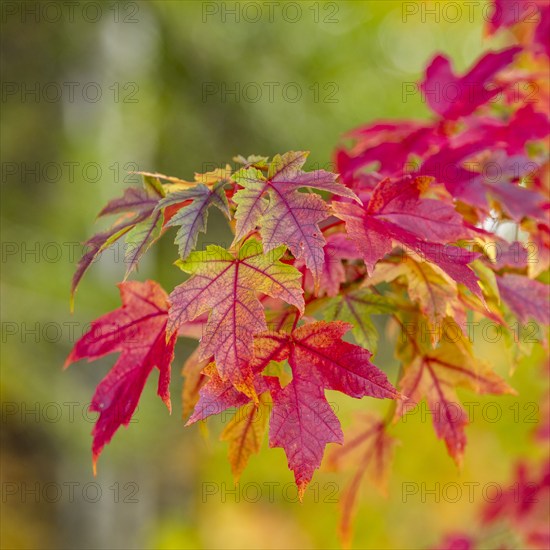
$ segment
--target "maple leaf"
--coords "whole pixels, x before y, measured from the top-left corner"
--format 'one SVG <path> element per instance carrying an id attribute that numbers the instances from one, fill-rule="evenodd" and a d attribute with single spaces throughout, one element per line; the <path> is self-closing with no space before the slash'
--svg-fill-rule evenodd
<path id="1" fill-rule="evenodd" d="M 357 344 L 368 349 L 374 354 L 376 353 L 378 340 L 378 332 L 370 317 L 373 314 L 385 314 L 392 313 L 395 308 L 388 298 L 377 295 L 366 289 L 358 289 L 341 295 L 332 299 L 327 306 L 325 310 L 325 321 L 339 320 L 347 322 L 353 325 L 352 334 Z"/>
<path id="2" fill-rule="evenodd" d="M 461 335 L 450 332 L 454 337 L 442 340 L 436 349 L 424 350 L 420 339 L 409 338 L 410 343 L 415 342 L 408 351 L 413 353 L 408 357 L 401 355 L 404 365 L 404 374 L 400 381 L 399 387 L 408 398 L 406 402 L 398 403 L 396 412 L 397 418 L 413 409 L 422 398 L 426 398 L 430 410 L 436 435 L 444 440 L 449 454 L 459 466 L 462 462 L 466 441 L 464 429 L 468 422 L 467 414 L 459 402 L 455 388 L 459 386 L 469 389 L 479 394 L 514 394 L 514 390 L 485 364 L 474 357 L 470 343 Z M 450 330 L 443 327 L 443 332 Z"/>
<path id="3" fill-rule="evenodd" d="M 453 120 L 468 115 L 481 105 L 485 104 L 492 98 L 502 91 L 503 87 L 493 83 L 496 73 L 511 63 L 515 56 L 521 51 L 521 47 L 516 46 L 496 52 L 490 52 L 483 55 L 477 62 L 471 70 L 462 77 L 457 77 L 452 71 L 449 59 L 442 55 L 436 56 L 427 67 L 425 78 L 420 87 L 430 108 L 437 114 L 449 120 Z"/>
<path id="4" fill-rule="evenodd" d="M 271 388 L 271 393 L 273 401 L 273 414 L 270 424 L 269 442 L 271 447 L 280 447 L 284 449 L 288 460 L 288 467 L 293 471 L 300 499 L 302 498 L 315 470 L 320 466 L 326 445 L 332 442 L 342 444 L 344 440 L 340 424 L 330 405 L 326 400 L 322 387 L 311 380 L 309 376 L 294 372 L 292 382 L 283 388 L 274 379 Z"/>
<path id="5" fill-rule="evenodd" d="M 342 148 L 336 151 L 336 168 L 341 174 L 345 184 L 357 190 L 361 188 L 361 174 L 360 170 L 374 163 L 378 163 L 377 172 L 385 176 L 391 176 L 403 173 L 411 155 L 425 156 L 433 147 L 438 147 L 446 143 L 449 138 L 441 132 L 438 125 L 406 120 L 404 121 L 378 122 L 358 128 L 346 135 L 358 141 L 349 152 Z"/>
<path id="6" fill-rule="evenodd" d="M 371 353 L 366 349 L 343 341 L 342 337 L 352 326 L 341 321 L 329 322 L 320 321 L 299 327 L 290 334 L 285 332 L 267 332 L 254 337 L 254 354 L 250 366 L 254 376 L 255 391 L 259 396 L 269 390 L 273 403 L 270 421 L 270 447 L 283 447 L 287 455 L 289 467 L 293 470 L 301 499 L 314 472 L 320 465 L 326 445 L 331 442 L 343 443 L 343 436 L 339 422 L 324 394 L 326 389 L 339 391 L 355 398 L 367 396 L 394 399 L 402 397 L 388 381 L 386 375 L 370 362 Z M 212 363 L 204 371 L 211 379 L 200 389 L 200 399 L 188 423 L 188 425 L 233 407 L 241 407 L 250 402 L 250 397 L 240 392 L 228 381 L 222 380 Z M 286 360 L 292 369 L 292 380 L 282 388 L 278 377 L 259 375 L 271 362 L 281 362 Z"/>
<path id="7" fill-rule="evenodd" d="M 210 312 L 204 335 L 200 344 L 200 358 L 214 357 L 222 379 L 229 380 L 240 390 L 254 395 L 253 378 L 249 363 L 251 359 L 254 335 L 267 330 L 263 308 L 257 297 L 258 293 L 281 299 L 303 311 L 304 305 L 300 283 L 301 275 L 295 268 L 280 261 L 285 249 L 284 245 L 264 254 L 260 242 L 250 239 L 242 245 L 236 257 L 219 246 L 211 245 L 204 251 L 193 251 L 185 261 L 179 260 L 176 265 L 193 276 L 170 294 L 171 305 L 167 332 L 173 334 L 184 323 L 191 321 L 206 312 Z"/>
<path id="8" fill-rule="evenodd" d="M 165 222 L 165 226 L 180 226 L 174 242 L 179 246 L 179 256 L 185 260 L 196 246 L 199 232 L 206 232 L 206 227 L 209 207 L 214 205 L 229 219 L 229 208 L 224 188 L 227 181 L 223 180 L 214 184 L 211 188 L 201 183 L 191 188 L 171 193 L 157 204 L 157 210 L 172 207 L 169 219 Z"/>
<path id="9" fill-rule="evenodd" d="M 434 242 L 448 242 L 463 236 L 466 230 L 462 218 L 455 210 L 453 206 L 442 201 L 420 197 L 433 184 L 434 178 L 405 176 L 402 180 L 394 180 L 387 178 L 379 183 L 373 191 L 369 202 L 365 210 L 369 214 L 394 224 L 419 237 Z"/>
<path id="10" fill-rule="evenodd" d="M 294 473 L 300 496 L 302 496 L 316 469 L 320 466 L 325 447 L 329 442 L 343 443 L 343 436 L 339 422 L 323 393 L 327 389 L 339 391 L 355 398 L 366 396 L 395 399 L 401 397 L 388 381 L 386 375 L 370 362 L 371 353 L 365 349 L 343 341 L 342 337 L 353 325 L 339 321 L 329 322 L 320 321 L 299 327 L 292 333 L 268 333 L 257 337 L 255 341 L 256 349 L 261 348 L 263 356 L 271 360 L 281 361 L 287 359 L 292 371 L 292 380 L 283 389 L 277 379 L 270 377 L 268 381 L 273 401 L 269 440 L 271 447 L 283 447 L 287 456 L 289 467 Z"/>
<path id="11" fill-rule="evenodd" d="M 512 274 L 506 274 L 501 277 L 497 277 L 497 282 L 501 297 L 512 311 L 522 323 L 526 323 L 532 318 L 544 325 L 550 324 L 550 286 L 535 280 L 529 279 L 523 276 Z"/>
<path id="12" fill-rule="evenodd" d="M 267 426 L 267 421 L 269 416 L 269 412 L 267 394 L 263 394 L 260 398 L 259 407 L 254 403 L 250 402 L 239 409 L 221 434 L 220 439 L 229 443 L 228 455 L 235 482 L 236 484 L 248 463 L 250 456 L 259 452 Z"/>
<path id="13" fill-rule="evenodd" d="M 71 304 L 74 298 L 74 294 L 85 272 L 101 252 L 125 235 L 128 245 L 125 251 L 125 261 L 127 265 L 125 279 L 136 266 L 140 258 L 160 234 L 161 226 L 161 213 L 154 213 L 157 203 L 165 194 L 159 181 L 146 175 L 143 180 L 144 188 L 127 188 L 122 197 L 110 201 L 99 213 L 98 217 L 116 214 L 122 214 L 121 218 L 108 230 L 98 233 L 84 243 L 86 251 L 79 261 L 72 280 L 71 291 Z"/>
<path id="14" fill-rule="evenodd" d="M 103 448 L 109 442 L 120 425 L 128 425 L 136 408 L 147 379 L 154 367 L 159 368 L 158 394 L 171 411 L 169 387 L 170 377 L 170 366 L 173 358 L 176 334 L 167 340 L 166 331 L 168 316 L 168 307 L 167 296 L 163 289 L 153 281 L 137 282 L 119 283 L 122 307 L 101 317 L 92 323 L 90 331 L 83 335 L 76 343 L 65 363 L 65 367 L 78 360 L 86 358 L 90 361 L 111 353 L 121 353 L 112 369 L 97 387 L 89 409 L 100 413 L 94 428 L 92 448 L 94 467 Z"/>
<path id="15" fill-rule="evenodd" d="M 360 252 L 362 252 L 370 275 L 376 262 L 393 249 L 392 238 L 405 243 L 420 239 L 440 243 L 457 240 L 468 233 L 461 217 L 451 206 L 439 201 L 421 198 L 420 194 L 430 184 L 431 178 L 416 178 L 406 177 L 398 181 L 393 181 L 387 178 L 380 182 L 373 191 L 370 200 L 365 208 L 347 203 L 332 203 L 336 216 L 346 221 L 346 226 Z"/>
<path id="16" fill-rule="evenodd" d="M 420 191 L 431 181 L 427 178 L 413 178 L 407 177 L 396 183 L 386 178 L 377 185 L 366 208 L 362 208 L 354 204 L 333 202 L 333 208 L 336 216 L 345 221 L 348 234 L 361 253 L 366 265 L 368 274 L 372 275 L 375 264 L 394 249 L 394 241 L 415 252 L 429 261 L 436 264 L 454 280 L 463 284 L 481 299 L 482 295 L 475 274 L 467 265 L 480 255 L 457 247 L 444 246 L 443 243 L 461 238 L 470 234 L 470 230 L 465 226 L 461 217 L 450 205 L 431 199 L 420 199 Z"/>
<path id="17" fill-rule="evenodd" d="M 266 176 L 256 167 L 244 168 L 233 175 L 234 180 L 242 187 L 233 197 L 237 207 L 235 214 L 236 228 L 235 242 L 240 241 L 258 226 L 266 253 L 281 245 L 286 245 L 297 259 L 303 258 L 317 285 L 320 279 L 324 262 L 323 248 L 325 241 L 318 224 L 330 215 L 329 207 L 320 195 L 313 193 L 303 193 L 298 190 L 307 187 L 354 199 L 360 202 L 356 195 L 351 190 L 336 182 L 337 175 L 323 170 L 304 172 L 302 168 L 308 156 L 309 152 L 289 152 L 282 155 L 276 155 L 268 167 Z"/>

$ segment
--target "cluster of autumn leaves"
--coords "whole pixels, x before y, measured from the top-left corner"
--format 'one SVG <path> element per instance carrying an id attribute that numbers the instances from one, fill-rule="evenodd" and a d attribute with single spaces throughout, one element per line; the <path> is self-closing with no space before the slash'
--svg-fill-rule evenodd
<path id="1" fill-rule="evenodd" d="M 434 57 L 420 86 L 435 117 L 428 121 L 384 121 L 351 131 L 352 145 L 336 150 L 336 172 L 304 169 L 307 152 L 290 152 L 272 157 L 236 157 L 237 170 L 227 167 L 196 176 L 192 182 L 155 173 L 143 173 L 143 188 L 131 188 L 104 208 L 99 215 L 119 215 L 113 227 L 90 238 L 73 280 L 73 293 L 93 259 L 120 238 L 125 238 L 127 276 L 134 270 L 143 254 L 167 229 L 174 227 L 183 281 L 168 296 L 156 281 L 119 283 L 122 307 L 98 319 L 76 344 L 66 363 L 120 352 L 116 364 L 95 390 L 91 408 L 100 413 L 93 434 L 93 463 L 119 427 L 129 423 L 147 379 L 155 367 L 159 370 L 158 393 L 170 410 L 170 368 L 178 336 L 195 336 L 200 342 L 184 367 L 183 409 L 189 425 L 231 408 L 239 409 L 221 436 L 228 441 L 231 466 L 237 480 L 252 453 L 258 452 L 269 423 L 269 446 L 284 448 L 301 496 L 321 462 L 327 443 L 345 443 L 341 426 L 324 393 L 333 389 L 354 398 L 371 397 L 393 400 L 386 419 L 368 416 L 347 443 L 330 458 L 336 465 L 348 452 L 363 448 L 356 477 L 344 499 L 343 533 L 348 533 L 358 482 L 369 468 L 383 481 L 396 442 L 388 432 L 393 422 L 425 398 L 433 415 L 434 430 L 458 464 L 463 460 L 468 419 L 455 391 L 459 386 L 480 394 L 508 394 L 514 390 L 487 365 L 474 356 L 471 327 L 478 322 L 495 322 L 513 353 L 529 354 L 531 344 L 519 341 L 513 323 L 541 325 L 540 338 L 549 322 L 548 287 L 543 281 L 550 261 L 548 214 L 548 152 L 543 140 L 549 135 L 547 89 L 539 76 L 548 59 L 535 42 L 533 48 L 516 46 L 484 55 L 463 77 L 454 74 L 446 57 Z M 379 339 L 372 315 L 381 316 L 396 333 L 396 355 L 402 366 L 395 386 L 371 360 Z M 197 237 L 207 229 L 208 211 L 213 205 L 225 215 L 235 237 L 229 249 L 213 245 L 197 251 Z M 536 83 L 540 101 L 535 103 L 509 90 L 517 82 Z M 516 239 L 505 239 L 500 229 L 508 223 L 516 227 Z M 451 84 L 459 95 L 451 100 L 441 91 Z M 496 179 L 487 169 L 495 166 L 500 170 Z"/>
<path id="2" fill-rule="evenodd" d="M 171 225 L 180 226 L 175 238 L 181 253 L 176 265 L 190 277 L 167 296 L 155 281 L 120 283 L 122 308 L 97 320 L 90 331 L 76 345 L 67 362 L 117 351 L 122 352 L 112 371 L 97 388 L 91 408 L 101 413 L 94 430 L 93 450 L 94 461 L 120 425 L 129 422 L 147 378 L 155 366 L 160 370 L 158 395 L 170 406 L 169 391 L 170 367 L 177 335 L 200 325 L 200 343 L 194 359 L 202 375 L 190 424 L 233 407 L 248 406 L 250 416 L 258 415 L 261 404 L 272 407 L 270 419 L 270 445 L 284 447 L 301 495 L 320 464 L 327 443 L 344 443 L 341 427 L 325 396 L 325 389 L 337 390 L 356 398 L 367 396 L 396 399 L 401 395 L 389 382 L 385 374 L 370 362 L 371 351 L 343 340 L 344 334 L 354 326 L 339 319 L 339 310 L 330 321 L 317 321 L 305 310 L 328 293 L 334 295 L 339 289 L 323 287 L 324 278 L 346 280 L 343 260 L 326 259 L 324 232 L 319 225 L 333 214 L 329 202 L 309 189 L 313 188 L 361 202 L 354 193 L 336 181 L 337 175 L 321 170 L 306 172 L 302 170 L 308 153 L 292 152 L 276 156 L 269 164 L 265 158 L 247 160 L 244 168 L 232 174 L 228 169 L 197 176 L 201 183 L 178 181 L 162 186 L 159 175 L 145 174 L 143 193 L 128 189 L 123 197 L 110 203 L 103 212 L 121 212 L 124 203 L 132 223 L 148 207 L 151 215 L 128 230 L 131 244 L 140 236 L 141 254 L 157 238 L 151 234 L 158 211 L 164 217 L 160 232 Z M 235 228 L 235 239 L 229 251 L 213 244 L 195 251 L 198 233 L 206 228 L 208 208 L 214 204 L 227 214 Z M 250 417 L 242 432 L 236 427 L 230 445 L 237 445 L 232 467 L 237 474 L 242 470 L 256 444 L 251 439 L 257 423 Z M 290 381 L 264 372 L 274 363 L 288 362 L 292 373 Z M 160 198 L 151 210 L 150 200 L 155 194 Z M 264 393 L 270 395 L 271 403 L 259 400 Z M 137 253 L 131 248 L 130 270 Z M 311 288 L 305 283 L 306 273 L 311 275 Z M 120 236 L 120 228 L 121 220 L 114 227 Z"/>

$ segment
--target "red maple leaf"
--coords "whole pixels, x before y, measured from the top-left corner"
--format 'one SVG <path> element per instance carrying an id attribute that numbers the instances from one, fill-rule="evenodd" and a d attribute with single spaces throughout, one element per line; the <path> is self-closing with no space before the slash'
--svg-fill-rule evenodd
<path id="1" fill-rule="evenodd" d="M 550 324 L 550 286 L 535 280 L 529 279 L 523 276 L 512 274 L 507 274 L 497 278 L 498 287 L 502 298 L 521 322 L 526 323 L 532 318 L 544 325 Z"/>
<path id="2" fill-rule="evenodd" d="M 440 267 L 456 281 L 465 285 L 481 299 L 481 294 L 475 274 L 468 266 L 478 255 L 463 249 L 443 244 L 471 235 L 470 230 L 452 206 L 440 201 L 421 198 L 421 190 L 429 183 L 429 178 L 415 178 L 407 177 L 399 181 L 383 180 L 374 189 L 370 200 L 365 208 L 347 203 L 333 202 L 334 214 L 345 221 L 348 234 L 361 253 L 370 276 L 377 262 L 394 249 L 394 243 L 399 244 Z"/>
<path id="3" fill-rule="evenodd" d="M 360 202 L 355 193 L 336 181 L 338 175 L 322 170 L 307 172 L 301 170 L 309 153 L 300 151 L 276 155 L 269 165 L 265 176 L 260 169 L 250 167 L 242 169 L 232 176 L 242 188 L 233 197 L 238 206 L 235 213 L 236 225 L 235 243 L 240 240 L 259 225 L 265 251 L 269 252 L 281 245 L 287 246 L 296 258 L 303 258 L 318 286 L 325 260 L 323 250 L 325 242 L 318 224 L 330 215 L 329 207 L 319 194 L 298 191 L 305 188 L 313 188 L 353 199 Z"/>
<path id="4" fill-rule="evenodd" d="M 295 306 L 302 312 L 304 305 L 300 283 L 301 275 L 295 268 L 280 261 L 286 247 L 280 247 L 264 255 L 262 247 L 257 241 L 250 239 L 244 243 L 236 257 L 221 247 L 210 245 L 203 251 L 195 251 L 188 256 L 187 260 L 177 262 L 181 269 L 191 274 L 191 278 L 177 287 L 170 295 L 171 305 L 168 329 L 170 334 L 174 333 L 184 324 L 195 319 L 204 313 L 209 312 L 209 316 L 200 346 L 200 359 L 205 359 L 213 355 L 220 375 L 225 380 L 229 380 L 240 390 L 254 396 L 253 376 L 249 366 L 253 354 L 252 349 L 254 335 L 267 330 L 263 307 L 258 298 L 259 293 L 283 300 Z"/>
<path id="5" fill-rule="evenodd" d="M 147 379 L 154 367 L 159 368 L 158 394 L 171 411 L 169 387 L 170 377 L 170 366 L 173 358 L 176 335 L 167 340 L 166 335 L 166 328 L 168 317 L 168 307 L 167 296 L 163 289 L 153 281 L 137 282 L 119 283 L 122 307 L 101 317 L 92 323 L 90 330 L 77 341 L 65 363 L 65 367 L 78 360 L 86 358 L 90 361 L 111 353 L 121 353 L 112 369 L 97 387 L 89 409 L 100 413 L 94 428 L 92 450 L 93 454 L 94 472 L 97 460 L 104 446 L 109 442 L 120 425 L 128 425 L 136 408 Z"/>
<path id="6" fill-rule="evenodd" d="M 502 91 L 502 87 L 497 85 L 489 86 L 493 81 L 496 73 L 511 63 L 515 55 L 520 52 L 521 48 L 516 46 L 497 52 L 490 52 L 483 55 L 469 72 L 461 77 L 456 76 L 452 71 L 449 59 L 442 55 L 436 56 L 427 68 L 425 79 L 421 84 L 421 88 L 431 109 L 439 115 L 449 120 L 453 120 L 468 115 L 481 105 L 485 104 L 492 98 Z"/>
<path id="7" fill-rule="evenodd" d="M 299 327 L 291 333 L 281 332 L 264 333 L 255 338 L 251 370 L 256 374 L 255 383 L 256 391 L 261 394 L 269 389 L 273 402 L 273 407 L 270 420 L 270 447 L 283 447 L 288 459 L 289 468 L 293 470 L 301 498 L 316 469 L 320 466 L 326 444 L 333 442 L 343 444 L 343 434 L 338 420 L 324 394 L 326 389 L 339 391 L 355 398 L 367 396 L 394 399 L 402 397 L 389 382 L 385 374 L 370 362 L 371 352 L 361 347 L 343 341 L 342 337 L 353 325 L 339 321 L 328 322 L 321 321 Z M 249 399 L 215 373 L 209 372 L 211 378 L 200 391 L 201 397 L 188 424 L 246 403 Z M 272 361 L 278 362 L 287 360 L 292 370 L 292 380 L 283 387 L 277 377 L 257 375 Z"/>

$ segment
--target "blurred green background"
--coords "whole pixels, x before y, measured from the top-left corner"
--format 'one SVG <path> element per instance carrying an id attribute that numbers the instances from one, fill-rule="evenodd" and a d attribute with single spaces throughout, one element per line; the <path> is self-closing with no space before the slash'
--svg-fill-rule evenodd
<path id="1" fill-rule="evenodd" d="M 463 70 L 486 48 L 500 44 L 483 39 L 484 3 L 463 10 L 458 18 L 439 3 L 386 1 L 320 2 L 224 2 L 160 1 L 112 3 L 2 2 L 2 181 L 1 185 L 2 233 L 2 380 L 2 496 L 2 548 L 337 548 L 338 500 L 353 471 L 317 473 L 302 505 L 296 502 L 283 450 L 267 448 L 252 459 L 235 496 L 224 444 L 217 440 L 224 419 L 211 422 L 206 436 L 198 427 L 183 428 L 179 369 L 195 344 L 189 339 L 178 343 L 172 386 L 174 412 L 171 417 L 155 394 L 155 375 L 148 382 L 134 420 L 128 429 L 121 428 L 100 458 L 97 478 L 92 475 L 90 446 L 93 415 L 86 412 L 94 387 L 114 362 L 113 356 L 88 364 L 83 362 L 62 373 L 61 365 L 88 322 L 120 305 L 116 285 L 125 267 L 116 247 L 93 265 L 77 293 L 75 314 L 69 312 L 69 284 L 83 241 L 104 225 L 93 222 L 102 205 L 138 179 L 126 170 L 154 170 L 184 178 L 226 163 L 236 154 L 271 155 L 289 150 L 311 149 L 310 167 L 330 165 L 332 149 L 346 130 L 378 118 L 424 117 L 429 114 L 418 94 L 403 96 L 404 83 L 415 82 L 436 50 L 452 55 L 456 68 Z M 515 459 L 535 453 L 528 438 L 537 424 L 526 421 L 541 392 L 535 373 L 542 354 L 522 363 L 510 380 L 520 397 L 484 398 L 480 403 L 498 403 L 502 418 L 491 422 L 477 412 L 468 431 L 469 445 L 463 470 L 458 472 L 426 418 L 416 413 L 393 430 L 400 441 L 387 498 L 380 497 L 368 483 L 361 488 L 354 538 L 354 548 L 426 548 L 434 545 L 447 530 L 469 530 L 483 502 L 481 490 L 489 483 L 507 484 Z M 172 263 L 178 254 L 170 232 L 142 261 L 136 279 L 154 278 L 170 291 L 182 278 Z M 465 494 L 456 502 L 423 494 L 439 483 L 479 483 L 474 499 Z M 385 410 L 387 404 L 332 397 L 346 430 L 352 423 L 354 410 Z M 395 379 L 392 337 L 382 337 L 376 363 Z M 479 351 L 507 376 L 509 361 L 502 346 L 486 343 Z M 229 229 L 214 215 L 205 241 L 229 244 Z M 419 493 L 404 500 L 403 483 L 418 483 Z M 465 401 L 480 402 L 473 394 L 463 394 Z"/>

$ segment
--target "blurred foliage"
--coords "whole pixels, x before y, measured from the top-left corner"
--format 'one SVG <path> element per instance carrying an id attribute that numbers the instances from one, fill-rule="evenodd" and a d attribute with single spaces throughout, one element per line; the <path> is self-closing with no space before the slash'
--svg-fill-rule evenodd
<path id="1" fill-rule="evenodd" d="M 229 161 L 235 154 L 266 154 L 309 148 L 311 166 L 328 166 L 334 146 L 346 130 L 376 118 L 428 116 L 419 94 L 403 97 L 404 83 L 415 82 L 436 50 L 449 54 L 461 70 L 490 45 L 482 40 L 482 11 L 476 11 L 473 24 L 465 14 L 457 23 L 411 15 L 404 21 L 404 5 L 399 1 L 301 2 L 302 18 L 290 23 L 276 7 L 272 23 L 266 15 L 256 23 L 204 10 L 233 9 L 235 2 L 156 1 L 100 3 L 100 18 L 78 4 L 71 19 L 66 3 L 47 2 L 61 7 L 59 21 L 31 15 L 33 2 L 3 2 L 1 50 L 3 89 L 1 127 L 2 151 L 2 548 L 337 548 L 338 496 L 351 473 L 319 472 L 302 506 L 296 502 L 282 449 L 264 449 L 241 478 L 241 490 L 235 496 L 224 444 L 217 441 L 222 421 L 214 422 L 206 438 L 199 428 L 183 429 L 178 367 L 194 348 L 188 339 L 178 343 L 172 386 L 174 413 L 170 418 L 149 382 L 131 427 L 120 431 L 100 460 L 98 477 L 92 477 L 90 448 L 93 417 L 85 411 L 94 388 L 112 363 L 112 358 L 75 366 L 63 374 L 61 366 L 71 346 L 90 320 L 119 305 L 115 285 L 125 270 L 115 248 L 91 268 L 76 298 L 76 314 L 69 314 L 69 286 L 81 243 L 95 230 L 94 217 L 104 204 L 137 178 L 124 172 L 128 169 L 154 170 L 185 178 Z M 507 480 L 515 458 L 532 453 L 528 434 L 536 425 L 510 421 L 513 406 L 539 400 L 538 369 L 542 354 L 522 363 L 510 380 L 521 396 L 499 398 L 504 419 L 493 423 L 474 417 L 464 469 L 459 473 L 433 433 L 430 421 L 414 414 L 395 429 L 401 441 L 386 500 L 367 485 L 362 489 L 354 543 L 357 548 L 422 548 L 434 543 L 443 531 L 466 526 L 474 519 L 480 498 L 436 503 L 432 497 L 402 499 L 402 483 L 475 482 L 482 484 Z M 172 264 L 178 254 L 170 233 L 142 262 L 137 279 L 154 278 L 169 290 L 179 282 L 180 272 Z M 205 85 L 233 88 L 258 83 L 264 93 L 258 101 L 218 93 L 205 97 Z M 333 398 L 347 428 L 355 410 L 384 410 L 380 403 Z M 377 364 L 390 374 L 395 372 L 391 338 L 380 341 Z M 229 243 L 229 230 L 219 216 L 202 242 Z M 488 344 L 483 352 L 503 373 L 508 364 L 502 347 Z M 298 83 L 302 99 L 287 102 L 279 91 L 286 83 Z M 93 103 L 81 94 L 87 83 L 98 83 L 102 96 Z M 64 91 L 59 101 L 44 98 L 45 87 L 53 82 Z M 63 490 L 57 503 L 41 494 L 48 482 Z M 263 83 L 278 83 L 272 102 Z M 249 502 L 258 486 L 262 492 L 259 503 Z M 39 100 L 24 91 L 39 86 Z M 74 101 L 70 98 L 68 82 L 76 83 Z M 276 484 L 271 500 L 266 482 Z M 333 22 L 322 22 L 337 7 Z M 73 499 L 69 498 L 70 483 L 76 484 Z M 334 102 L 323 101 L 335 89 Z M 103 494 L 92 503 L 98 485 Z"/>

